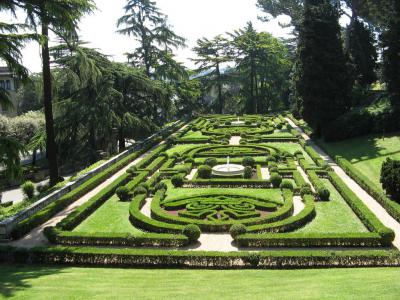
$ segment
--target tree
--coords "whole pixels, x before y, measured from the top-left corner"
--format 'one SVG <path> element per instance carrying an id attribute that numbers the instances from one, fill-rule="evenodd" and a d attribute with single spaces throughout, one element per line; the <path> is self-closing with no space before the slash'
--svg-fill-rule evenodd
<path id="1" fill-rule="evenodd" d="M 179 36 L 173 32 L 167 22 L 167 18 L 157 7 L 155 2 L 150 0 L 129 0 L 124 8 L 126 14 L 118 20 L 117 27 L 126 26 L 117 32 L 126 35 L 136 37 L 140 44 L 134 53 L 128 54 L 128 58 L 134 66 L 144 67 L 146 74 L 149 78 L 152 74 L 152 69 L 156 68 L 159 63 L 160 59 L 164 58 L 172 52 L 172 48 L 176 48 L 185 46 L 185 39 Z"/>
<path id="2" fill-rule="evenodd" d="M 55 141 L 52 95 L 51 74 L 50 59 L 48 42 L 49 38 L 49 29 L 59 35 L 67 33 L 73 35 L 80 19 L 83 15 L 93 10 L 95 6 L 91 0 L 65 0 L 53 1 L 47 0 L 43 1 L 29 0 L 24 1 L 20 0 L 6 0 L 7 5 L 12 9 L 19 8 L 25 10 L 30 24 L 36 28 L 39 23 L 41 26 L 41 43 L 42 58 L 43 94 L 44 108 L 46 121 L 47 149 L 46 153 L 49 162 L 50 174 L 50 185 L 55 185 L 59 180 L 57 156 L 57 145 Z"/>
<path id="3" fill-rule="evenodd" d="M 176 92 L 177 98 L 175 104 L 177 111 L 177 117 L 181 118 L 182 117 L 194 116 L 199 109 L 201 93 L 201 85 L 200 81 L 196 79 L 190 80 L 183 80 L 176 84 Z"/>
<path id="4" fill-rule="evenodd" d="M 312 0 L 305 1 L 305 9 L 304 16 L 299 33 L 298 55 L 295 67 L 294 82 L 295 80 L 295 93 L 298 107 L 301 115 L 313 128 L 316 135 L 321 135 L 323 128 L 342 114 L 349 109 L 349 104 L 348 97 L 351 85 L 346 66 L 346 59 L 343 51 L 339 25 L 338 20 L 339 15 L 337 6 L 332 6 L 329 0 L 320 1 Z"/>
<path id="5" fill-rule="evenodd" d="M 204 79 L 208 89 L 212 88 L 213 86 L 217 87 L 218 98 L 217 113 L 222 114 L 224 109 L 223 84 L 229 81 L 228 77 L 222 72 L 222 66 L 233 60 L 229 52 L 229 43 L 227 39 L 220 35 L 218 35 L 211 40 L 204 38 L 197 40 L 197 46 L 192 49 L 197 54 L 198 58 L 192 59 L 198 67 L 197 71 L 201 75 L 198 77 Z"/>

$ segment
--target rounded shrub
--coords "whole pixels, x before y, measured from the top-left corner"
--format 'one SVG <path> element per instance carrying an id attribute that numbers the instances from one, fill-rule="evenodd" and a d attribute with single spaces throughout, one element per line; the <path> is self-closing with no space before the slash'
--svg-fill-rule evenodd
<path id="1" fill-rule="evenodd" d="M 242 165 L 244 166 L 248 166 L 252 167 L 255 166 L 255 161 L 253 157 L 244 157 L 242 161 Z"/>
<path id="2" fill-rule="evenodd" d="M 167 184 L 166 186 L 165 182 L 160 182 L 155 185 L 155 189 L 156 191 L 161 190 L 166 190 L 167 188 Z"/>
<path id="3" fill-rule="evenodd" d="M 192 243 L 196 242 L 199 238 L 201 234 L 201 230 L 200 230 L 199 226 L 198 226 L 194 224 L 189 224 L 184 227 L 181 233 L 187 237 L 188 237 L 190 243 Z"/>
<path id="4" fill-rule="evenodd" d="M 130 198 L 130 196 L 128 188 L 125 186 L 121 186 L 116 189 L 116 194 L 120 200 L 124 202 L 129 200 Z M 147 190 L 146 191 L 147 193 Z"/>
<path id="5" fill-rule="evenodd" d="M 236 239 L 237 236 L 244 234 L 247 232 L 247 229 L 245 225 L 241 224 L 233 224 L 230 228 L 230 230 L 229 231 L 233 239 Z"/>
<path id="6" fill-rule="evenodd" d="M 212 168 L 213 167 L 217 165 L 218 163 L 216 158 L 207 158 L 204 163 Z"/>
<path id="7" fill-rule="evenodd" d="M 278 123 L 277 125 L 276 123 L 276 128 L 280 130 L 283 128 L 283 124 L 282 123 Z"/>
<path id="8" fill-rule="evenodd" d="M 174 186 L 175 187 L 179 187 L 183 186 L 184 180 L 183 176 L 179 174 L 172 176 L 171 181 Z"/>
<path id="9" fill-rule="evenodd" d="M 274 188 L 278 188 L 282 182 L 282 177 L 277 173 L 272 173 L 270 179 L 270 181 L 272 185 Z"/>
<path id="10" fill-rule="evenodd" d="M 212 168 L 208 165 L 203 165 L 198 168 L 198 173 L 199 177 L 203 179 L 207 179 L 211 178 L 212 172 Z"/>
<path id="11" fill-rule="evenodd" d="M 25 181 L 21 186 L 22 191 L 26 198 L 28 199 L 32 199 L 34 196 L 35 191 L 35 187 L 33 183 L 30 181 Z"/>
<path id="12" fill-rule="evenodd" d="M 244 170 L 244 175 L 243 175 L 245 179 L 249 179 L 252 178 L 253 172 L 253 170 L 251 166 L 246 166 Z"/>
<path id="13" fill-rule="evenodd" d="M 139 186 L 134 190 L 134 194 L 135 196 L 145 194 L 147 195 L 148 194 L 148 190 L 144 187 L 143 186 Z"/>
<path id="14" fill-rule="evenodd" d="M 255 252 L 249 252 L 246 258 L 245 259 L 246 263 L 247 263 L 252 267 L 257 267 L 259 264 L 261 259 L 261 255 L 259 253 Z"/>
<path id="15" fill-rule="evenodd" d="M 288 189 L 292 191 L 294 190 L 294 187 L 292 183 L 289 179 L 283 179 L 279 187 L 282 189 Z"/>
<path id="16" fill-rule="evenodd" d="M 318 196 L 321 201 L 328 201 L 330 197 L 330 192 L 327 188 L 323 187 L 319 187 L 317 191 Z"/>
<path id="17" fill-rule="evenodd" d="M 302 196 L 307 195 L 311 195 L 313 194 L 310 184 L 306 184 L 308 183 L 305 184 L 304 183 L 300 189 L 300 195 Z"/>

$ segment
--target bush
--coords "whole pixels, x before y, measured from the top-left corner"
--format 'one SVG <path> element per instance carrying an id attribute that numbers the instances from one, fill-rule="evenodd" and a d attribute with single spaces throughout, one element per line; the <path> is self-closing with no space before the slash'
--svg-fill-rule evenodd
<path id="1" fill-rule="evenodd" d="M 245 125 L 251 125 L 253 123 L 251 121 L 247 120 L 246 122 L 245 120 Z"/>
<path id="2" fill-rule="evenodd" d="M 270 179 L 270 181 L 274 188 L 278 188 L 282 182 L 282 177 L 277 173 L 272 173 Z"/>
<path id="3" fill-rule="evenodd" d="M 175 187 L 179 187 L 183 186 L 184 180 L 183 176 L 179 174 L 175 175 L 171 178 L 171 181 L 174 186 Z"/>
<path id="4" fill-rule="evenodd" d="M 205 161 L 205 165 L 207 165 L 211 167 L 211 168 L 217 165 L 218 163 L 216 158 L 207 158 Z"/>
<path id="5" fill-rule="evenodd" d="M 233 239 L 237 239 L 235 238 L 240 235 L 245 234 L 247 233 L 247 229 L 245 225 L 241 224 L 233 224 L 230 228 L 230 230 L 229 231 Z"/>
<path id="6" fill-rule="evenodd" d="M 327 188 L 323 187 L 319 187 L 317 191 L 318 196 L 321 201 L 328 201 L 330 197 L 330 192 Z"/>
<path id="7" fill-rule="evenodd" d="M 294 152 L 294 156 L 303 155 L 303 152 L 299 150 L 298 150 Z"/>
<path id="8" fill-rule="evenodd" d="M 212 170 L 210 166 L 206 165 L 203 165 L 199 167 L 198 172 L 199 177 L 203 179 L 207 179 L 211 178 L 212 172 Z"/>
<path id="9" fill-rule="evenodd" d="M 126 172 L 130 174 L 132 174 L 136 172 L 137 171 L 137 167 L 135 166 L 130 166 L 132 167 L 128 168 Z"/>
<path id="10" fill-rule="evenodd" d="M 288 189 L 292 191 L 294 190 L 294 187 L 292 183 L 289 179 L 286 179 L 282 180 L 282 181 L 279 187 L 282 189 Z"/>
<path id="11" fill-rule="evenodd" d="M 126 186 L 121 186 L 116 189 L 116 194 L 120 200 L 124 202 L 129 201 L 130 197 L 129 190 Z"/>
<path id="12" fill-rule="evenodd" d="M 138 186 L 134 191 L 134 196 L 141 195 L 143 194 L 146 195 L 148 194 L 148 190 L 146 188 L 142 186 Z"/>
<path id="13" fill-rule="evenodd" d="M 253 157 L 244 157 L 242 161 L 242 163 L 244 166 L 248 166 L 253 167 L 255 166 L 255 161 Z"/>
<path id="14" fill-rule="evenodd" d="M 252 178 L 253 172 L 253 170 L 251 166 L 246 166 L 244 170 L 244 177 L 245 179 L 249 179 Z"/>
<path id="15" fill-rule="evenodd" d="M 21 188 L 23 193 L 27 199 L 32 199 L 34 196 L 35 191 L 35 187 L 33 183 L 31 181 L 27 181 L 21 185 Z"/>
<path id="16" fill-rule="evenodd" d="M 188 224 L 190 225 L 187 225 L 183 228 L 182 233 L 184 235 L 188 238 L 190 243 L 192 243 L 196 242 L 199 238 L 201 234 L 201 230 L 200 229 L 197 225 L 193 224 Z"/>
<path id="17" fill-rule="evenodd" d="M 228 126 L 232 124 L 231 123 L 230 121 L 226 121 L 225 124 L 226 125 Z"/>
<path id="18" fill-rule="evenodd" d="M 301 196 L 307 195 L 311 195 L 313 194 L 310 184 L 305 184 L 301 186 L 300 192 Z"/>
<path id="19" fill-rule="evenodd" d="M 271 162 L 275 162 L 278 160 L 273 156 L 268 156 L 266 159 L 267 164 L 268 163 Z"/>
<path id="20" fill-rule="evenodd" d="M 190 164 L 188 163 L 193 164 L 195 163 L 193 162 L 195 162 L 193 158 L 189 157 L 185 159 L 184 162 Z"/>
<path id="21" fill-rule="evenodd" d="M 272 173 L 277 173 L 278 171 L 278 167 L 274 165 L 270 167 L 269 168 L 269 172 Z"/>
<path id="22" fill-rule="evenodd" d="M 250 252 L 246 258 L 245 259 L 245 260 L 249 265 L 253 267 L 257 267 L 259 265 L 261 258 L 260 254 L 256 252 Z"/>
<path id="23" fill-rule="evenodd" d="M 398 160 L 393 160 L 389 158 L 387 158 L 387 160 L 382 164 L 380 181 L 384 190 L 397 201 L 399 201 L 400 199 L 400 161 Z"/>
<path id="24" fill-rule="evenodd" d="M 160 182 L 155 185 L 155 189 L 156 191 L 161 190 L 167 190 L 167 186 L 164 182 Z"/>

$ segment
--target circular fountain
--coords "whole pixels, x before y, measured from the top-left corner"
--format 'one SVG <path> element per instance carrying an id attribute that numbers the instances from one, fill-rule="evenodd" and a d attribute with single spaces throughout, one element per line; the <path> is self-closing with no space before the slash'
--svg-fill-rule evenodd
<path id="1" fill-rule="evenodd" d="M 212 174 L 216 176 L 223 176 L 227 177 L 238 176 L 243 176 L 245 167 L 241 165 L 235 164 L 231 164 L 230 162 L 229 155 L 227 158 L 227 164 L 219 165 L 214 166 L 212 169 Z"/>
<path id="2" fill-rule="evenodd" d="M 237 121 L 234 121 L 230 124 L 234 125 L 238 126 L 236 125 L 242 125 L 246 123 L 244 121 L 240 121 L 240 118 L 238 117 Z"/>

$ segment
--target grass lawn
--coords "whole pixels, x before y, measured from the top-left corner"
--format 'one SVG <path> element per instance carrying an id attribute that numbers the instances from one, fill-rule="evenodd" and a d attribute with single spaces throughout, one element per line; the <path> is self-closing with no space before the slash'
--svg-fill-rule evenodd
<path id="1" fill-rule="evenodd" d="M 1 266 L 0 279 L 0 299 L 151 299 L 305 299 L 398 299 L 400 294 L 399 268 L 343 269 L 276 270 L 194 270 L 142 269 L 76 268 L 21 266 Z"/>
<path id="2" fill-rule="evenodd" d="M 134 234 L 141 233 L 141 231 L 132 226 L 129 220 L 129 202 L 123 202 L 119 201 L 118 197 L 115 195 L 108 200 L 99 208 L 91 215 L 78 226 L 73 230 L 76 232 L 83 232 L 94 233 L 98 232 L 103 233 L 129 233 Z"/>
<path id="3" fill-rule="evenodd" d="M 311 158 L 304 150 L 299 143 L 286 143 L 272 142 L 270 143 L 263 143 L 259 145 L 262 146 L 268 146 L 276 148 L 282 151 L 285 151 L 289 153 L 293 154 L 297 151 L 301 151 L 302 152 L 304 157 L 308 163 L 313 164 L 314 164 L 313 160 Z"/>
<path id="4" fill-rule="evenodd" d="M 329 202 L 315 202 L 316 212 L 316 217 L 308 224 L 295 232 L 320 233 L 345 233 L 368 232 L 368 230 L 354 213 L 328 179 L 321 179 L 325 187 L 329 189 L 331 194 Z"/>
<path id="5" fill-rule="evenodd" d="M 182 145 L 178 145 L 174 146 L 165 152 L 169 155 L 171 155 L 175 153 L 178 153 L 182 155 L 183 153 L 195 148 L 200 147 L 205 145 L 197 144 L 184 144 Z"/>
<path id="6" fill-rule="evenodd" d="M 349 160 L 353 165 L 373 182 L 377 187 L 381 188 L 381 185 L 379 181 L 380 177 L 381 164 L 389 157 L 400 160 L 400 134 L 396 135 L 392 135 L 383 139 L 382 136 L 371 135 L 335 143 L 321 143 L 325 150 L 333 157 L 339 155 Z"/>
<path id="7" fill-rule="evenodd" d="M 166 200 L 178 197 L 184 196 L 188 196 L 188 197 L 201 195 L 208 194 L 222 195 L 227 193 L 230 194 L 244 196 L 250 196 L 262 198 L 273 201 L 279 203 L 283 203 L 283 198 L 280 189 L 249 189 L 215 188 L 195 188 L 191 189 L 183 188 L 174 188 L 170 182 L 171 181 L 167 181 L 168 187 Z"/>

